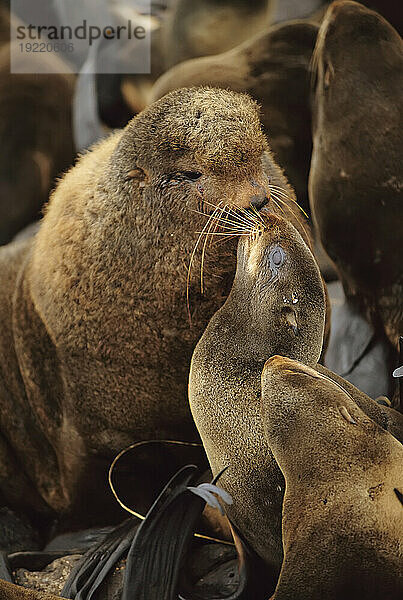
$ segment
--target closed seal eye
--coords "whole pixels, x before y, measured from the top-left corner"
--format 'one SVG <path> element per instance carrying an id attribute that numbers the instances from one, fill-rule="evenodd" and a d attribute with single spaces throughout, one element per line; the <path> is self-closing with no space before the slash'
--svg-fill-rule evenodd
<path id="1" fill-rule="evenodd" d="M 185 178 L 191 181 L 195 181 L 199 179 L 202 175 L 202 173 L 198 171 L 184 171 L 180 173 L 185 177 L 183 178 Z"/>
<path id="2" fill-rule="evenodd" d="M 285 260 L 285 253 L 283 249 L 279 246 L 276 246 L 270 251 L 269 258 L 270 265 L 271 269 L 276 271 L 276 270 L 282 266 Z"/>

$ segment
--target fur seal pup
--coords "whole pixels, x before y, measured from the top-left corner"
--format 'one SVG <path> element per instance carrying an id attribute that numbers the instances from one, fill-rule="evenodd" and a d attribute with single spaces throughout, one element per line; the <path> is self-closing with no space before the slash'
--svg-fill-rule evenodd
<path id="1" fill-rule="evenodd" d="M 248 0 L 194 0 L 190 2 L 186 0 L 177 0 L 168 15 L 164 28 L 165 48 L 165 62 L 168 67 L 191 58 L 215 54 L 230 49 L 259 31 L 263 30 L 270 22 L 271 12 L 273 2 L 269 0 L 256 0 L 252 3 Z"/>
<path id="2" fill-rule="evenodd" d="M 309 211 L 307 188 L 312 146 L 310 92 L 310 64 L 318 30 L 317 25 L 304 21 L 295 21 L 273 27 L 268 31 L 257 35 L 237 47 L 222 54 L 193 59 L 174 66 L 157 80 L 151 92 L 151 101 L 157 100 L 171 90 L 194 85 L 209 85 L 250 94 L 261 106 L 263 127 L 270 140 L 270 145 L 277 161 L 284 169 L 287 177 L 294 188 L 299 202 L 305 211 Z"/>
<path id="3" fill-rule="evenodd" d="M 317 364 L 321 352 L 325 317 L 325 295 L 319 269 L 310 251 L 294 227 L 280 217 L 273 216 L 265 218 L 264 232 L 240 239 L 238 249 L 238 265 L 232 289 L 225 303 L 210 321 L 193 354 L 189 382 L 189 395 L 191 410 L 205 448 L 214 475 L 228 465 L 218 484 L 233 496 L 234 504 L 226 510 L 231 521 L 250 545 L 271 568 L 278 572 L 282 562 L 281 527 L 281 516 L 284 481 L 264 437 L 263 424 L 258 405 L 261 392 L 261 374 L 266 359 L 282 350 L 282 354 L 302 361 L 328 376 L 349 392 L 360 407 L 374 420 L 394 435 L 403 438 L 403 416 L 392 409 L 379 405 L 349 383 Z"/>
<path id="4" fill-rule="evenodd" d="M 244 236 L 239 240 L 237 269 L 232 289 L 223 307 L 214 315 L 194 351 L 189 378 L 189 396 L 192 413 L 214 474 L 229 466 L 218 482 L 233 498 L 234 504 L 226 510 L 230 519 L 246 540 L 268 565 L 278 572 L 282 558 L 281 535 L 281 507 L 284 488 L 282 476 L 264 440 L 262 420 L 258 409 L 261 371 L 268 357 L 279 352 L 316 365 L 321 353 L 325 319 L 325 293 L 319 269 L 309 249 L 293 226 L 280 217 L 264 217 L 265 226 L 252 237 Z"/>
<path id="5" fill-rule="evenodd" d="M 107 488 L 107 470 L 112 457 L 134 441 L 157 439 L 198 439 L 187 402 L 188 371 L 193 349 L 207 322 L 227 297 L 235 268 L 236 254 L 232 244 L 218 243 L 204 254 L 204 295 L 200 293 L 201 256 L 194 252 L 200 229 L 209 232 L 206 211 L 212 219 L 220 206 L 252 207 L 251 214 L 270 203 L 269 179 L 287 184 L 282 173 L 270 156 L 255 102 L 247 96 L 209 88 L 174 91 L 145 110 L 126 126 L 85 154 L 56 187 L 36 238 L 7 246 L 0 251 L 1 286 L 0 291 L 0 422 L 4 443 L 0 440 L 0 487 L 9 505 L 34 510 L 50 508 L 60 514 L 72 514 L 85 520 L 86 528 L 112 514 L 113 499 Z M 234 232 L 238 234 L 249 213 L 245 209 Z M 185 301 L 188 281 L 191 327 Z M 223 223 L 231 230 L 230 211 Z M 190 279 L 187 268 L 194 257 Z"/>
<path id="6" fill-rule="evenodd" d="M 354 600 L 364 597 L 369 600 L 398 600 L 403 594 L 401 545 L 403 538 L 403 507 L 395 490 L 403 492 L 403 445 L 372 420 L 357 406 L 352 397 L 330 379 L 319 374 L 313 369 L 293 360 L 275 355 L 267 361 L 262 374 L 262 414 L 267 442 L 285 478 L 286 485 L 283 506 L 283 534 L 284 560 L 273 600 L 319 600 L 323 598 Z"/>
<path id="7" fill-rule="evenodd" d="M 338 269 L 347 297 L 366 317 L 381 335 L 385 335 L 397 349 L 399 335 L 403 330 L 403 272 L 401 262 L 403 251 L 403 239 L 401 233 L 401 197 L 402 173 L 401 156 L 403 144 L 401 91 L 403 84 L 403 43 L 401 37 L 383 17 L 355 2 L 344 1 L 333 3 L 327 12 L 319 32 L 313 63 L 315 67 L 316 85 L 313 101 L 313 152 L 309 183 L 309 191 L 312 213 L 324 247 Z M 345 47 L 351 48 L 346 55 Z"/>

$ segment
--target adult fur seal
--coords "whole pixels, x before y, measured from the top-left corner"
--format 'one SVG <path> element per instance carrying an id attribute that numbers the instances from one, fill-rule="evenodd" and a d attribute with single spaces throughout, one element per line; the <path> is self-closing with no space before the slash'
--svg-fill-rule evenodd
<path id="1" fill-rule="evenodd" d="M 25 58 L 19 55 L 18 44 L 14 49 L 5 37 L 5 29 L 9 39 L 10 23 L 8 10 L 0 6 L 0 136 L 2 141 L 0 167 L 0 245 L 8 243 L 17 232 L 39 217 L 42 206 L 48 199 L 50 190 L 54 187 L 56 177 L 72 164 L 74 154 L 71 124 L 71 107 L 74 83 L 72 74 L 52 74 L 52 70 L 60 66 L 61 58 L 51 55 L 41 58 L 41 68 L 49 68 L 50 73 L 10 73 L 10 52 L 13 48 L 17 66 L 23 70 Z M 61 72 L 66 69 L 66 65 L 62 65 Z"/>
<path id="2" fill-rule="evenodd" d="M 282 559 L 281 530 L 281 516 L 284 481 L 265 440 L 259 406 L 261 387 L 261 375 L 264 364 L 269 357 L 279 353 L 304 362 L 325 373 L 350 392 L 359 406 L 383 427 L 403 437 L 403 417 L 395 411 L 378 405 L 350 384 L 317 364 L 321 352 L 325 313 L 325 296 L 319 270 L 311 253 L 291 224 L 278 217 L 273 216 L 266 219 L 262 232 L 240 238 L 238 250 L 238 265 L 232 289 L 224 305 L 212 318 L 194 352 L 190 371 L 189 388 L 190 406 L 214 475 L 229 466 L 218 482 L 233 498 L 233 504 L 227 511 L 230 519 L 246 540 L 271 568 L 279 571 Z"/>
<path id="3" fill-rule="evenodd" d="M 270 140 L 270 145 L 279 164 L 284 168 L 285 172 L 296 192 L 298 200 L 304 210 L 309 211 L 307 191 L 312 141 L 310 95 L 310 64 L 318 30 L 317 25 L 304 21 L 295 21 L 273 27 L 267 31 L 220 55 L 198 58 L 176 65 L 156 81 L 151 93 L 151 99 L 156 100 L 172 90 L 193 85 L 211 85 L 249 94 L 261 105 L 263 126 Z"/>
<path id="4" fill-rule="evenodd" d="M 311 208 L 324 248 L 335 263 L 340 275 L 348 299 L 359 309 L 381 334 L 385 334 L 397 349 L 399 334 L 403 333 L 403 271 L 401 263 L 403 240 L 401 233 L 401 197 L 402 175 L 401 155 L 403 146 L 401 89 L 403 85 L 403 42 L 399 35 L 383 17 L 357 3 L 347 1 L 331 4 L 320 29 L 314 56 L 316 83 L 314 98 L 313 152 L 309 184 Z"/>
<path id="5" fill-rule="evenodd" d="M 148 439 L 174 439 L 189 440 L 197 438 L 186 398 L 188 370 L 194 345 L 212 314 L 222 304 L 230 287 L 236 260 L 233 246 L 221 243 L 204 254 L 204 295 L 200 295 L 200 256 L 194 253 L 197 231 L 208 230 L 205 214 L 216 206 L 253 207 L 254 211 L 270 202 L 269 178 L 287 185 L 280 169 L 272 161 L 260 124 L 256 104 L 248 97 L 226 91 L 203 88 L 173 92 L 141 113 L 122 131 L 116 133 L 82 157 L 56 188 L 36 238 L 3 248 L 0 254 L 2 285 L 0 289 L 0 363 L 1 431 L 4 438 L 1 462 L 1 489 L 9 505 L 35 509 L 50 507 L 59 513 L 80 513 L 87 526 L 100 521 L 97 513 L 110 516 L 103 504 L 113 501 L 107 490 L 107 468 L 113 455 L 132 442 Z M 193 256 L 193 269 L 189 284 L 190 327 L 186 303 L 188 267 Z"/>
<path id="6" fill-rule="evenodd" d="M 285 478 L 286 488 L 283 506 L 283 534 L 284 560 L 273 600 L 319 600 L 323 598 L 354 600 L 364 597 L 369 600 L 398 600 L 403 594 L 401 545 L 403 538 L 403 508 L 398 494 L 403 492 L 403 445 L 366 415 L 344 389 L 316 371 L 296 361 L 275 355 L 266 363 L 262 375 L 262 413 L 267 442 Z"/>
<path id="7" fill-rule="evenodd" d="M 164 33 L 165 39 L 165 51 L 166 63 L 168 67 L 191 58 L 215 54 L 229 49 L 261 30 L 270 22 L 272 0 L 256 0 L 252 3 L 246 0 L 194 0 L 190 3 L 186 0 L 176 0 L 169 14 Z"/>

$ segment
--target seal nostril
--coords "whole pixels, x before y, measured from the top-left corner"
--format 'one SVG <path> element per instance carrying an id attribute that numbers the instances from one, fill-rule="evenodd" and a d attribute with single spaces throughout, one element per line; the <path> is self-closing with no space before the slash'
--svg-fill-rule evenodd
<path id="1" fill-rule="evenodd" d="M 253 196 L 250 202 L 251 206 L 257 210 L 261 210 L 263 207 L 267 205 L 269 201 L 269 197 L 267 196 Z"/>

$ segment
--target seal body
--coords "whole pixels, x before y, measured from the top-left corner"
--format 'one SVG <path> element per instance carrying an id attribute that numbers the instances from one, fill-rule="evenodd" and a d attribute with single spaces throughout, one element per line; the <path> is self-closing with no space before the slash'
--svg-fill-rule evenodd
<path id="1" fill-rule="evenodd" d="M 324 374 L 350 393 L 361 408 L 380 425 L 397 437 L 403 439 L 403 417 L 392 409 L 379 405 L 349 383 L 317 363 L 321 352 L 325 317 L 325 295 L 318 267 L 310 251 L 292 225 L 277 217 L 269 217 L 263 232 L 260 236 L 240 240 L 238 250 L 238 266 L 231 293 L 222 308 L 214 315 L 194 351 L 189 378 L 189 395 L 191 410 L 205 448 L 214 475 L 227 467 L 218 484 L 232 495 L 234 503 L 226 510 L 231 521 L 250 545 L 274 572 L 279 572 L 282 560 L 281 517 L 284 480 L 265 438 L 259 406 L 261 391 L 261 375 L 265 360 L 283 348 L 283 355 L 302 361 Z"/>
<path id="2" fill-rule="evenodd" d="M 222 308 L 214 315 L 193 353 L 189 383 L 190 406 L 214 474 L 228 465 L 227 471 L 221 476 L 219 484 L 232 495 L 234 502 L 228 509 L 229 518 L 258 554 L 275 570 L 279 570 L 282 558 L 281 537 L 281 509 L 284 481 L 264 438 L 259 406 L 261 372 L 266 359 L 283 347 L 283 353 L 316 364 L 321 353 L 325 318 L 325 295 L 319 269 L 310 251 L 293 226 L 281 218 L 269 217 L 265 223 L 264 232 L 256 238 L 243 238 L 239 241 L 237 270 L 231 293 Z"/>
<path id="3" fill-rule="evenodd" d="M 200 291 L 201 253 L 194 253 L 199 231 L 218 225 L 212 218 L 221 206 L 256 207 L 270 203 L 268 171 L 273 180 L 286 181 L 273 161 L 261 130 L 256 104 L 248 97 L 209 88 L 175 92 L 151 106 L 127 126 L 85 154 L 59 184 L 51 199 L 36 239 L 5 247 L 0 253 L 2 334 L 1 341 L 0 415 L 4 444 L 1 488 L 10 506 L 23 505 L 33 511 L 48 508 L 60 514 L 75 514 L 89 524 L 113 513 L 107 508 L 113 500 L 107 489 L 107 470 L 114 454 L 134 441 L 153 439 L 197 440 L 186 397 L 188 370 L 194 346 L 210 317 L 224 301 L 231 285 L 236 259 L 233 241 L 205 248 L 203 264 L 203 295 Z M 20 477 L 9 483 L 13 463 L 19 464 Z"/>
<path id="4" fill-rule="evenodd" d="M 403 43 L 397 32 L 381 16 L 357 3 L 345 1 L 332 3 L 320 28 L 314 56 L 316 87 L 313 100 L 314 116 L 313 152 L 309 183 L 310 201 L 315 223 L 326 251 L 335 263 L 340 275 L 347 297 L 374 326 L 380 335 L 385 335 L 395 347 L 403 330 L 403 271 L 400 257 L 403 252 L 403 245 L 401 233 L 402 127 Z M 345 49 L 347 44 L 352 48 L 346 58 Z"/>
<path id="5" fill-rule="evenodd" d="M 312 144 L 310 96 L 310 73 L 309 68 L 318 30 L 317 25 L 304 21 L 294 21 L 273 27 L 263 33 L 258 34 L 232 49 L 219 55 L 197 58 L 178 64 L 161 76 L 154 85 L 151 95 L 152 100 L 158 99 L 171 90 L 192 85 L 211 85 L 249 94 L 261 105 L 263 126 L 270 140 L 270 144 L 277 161 L 281 165 L 295 190 L 300 204 L 307 211 L 309 207 L 307 192 L 307 186 Z"/>
<path id="6" fill-rule="evenodd" d="M 402 461 L 403 457 L 403 445 L 359 408 L 350 394 L 327 377 L 296 361 L 276 355 L 266 363 L 262 375 L 262 413 L 267 442 L 285 478 L 286 488 L 283 506 L 283 532 L 284 560 L 273 600 L 337 598 L 355 599 L 364 597 L 370 600 L 385 598 L 400 599 L 403 592 L 401 577 L 402 559 L 401 547 L 403 536 L 403 507 L 397 493 L 403 489 Z"/>

